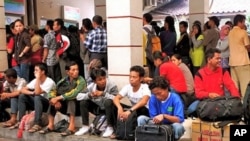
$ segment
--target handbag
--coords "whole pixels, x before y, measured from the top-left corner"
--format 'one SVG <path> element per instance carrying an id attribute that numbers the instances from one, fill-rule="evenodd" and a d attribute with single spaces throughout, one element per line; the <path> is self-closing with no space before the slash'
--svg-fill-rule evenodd
<path id="1" fill-rule="evenodd" d="M 62 132 L 66 131 L 69 125 L 69 122 L 65 119 L 63 119 L 61 120 L 54 125 L 54 131 L 57 132 L 61 133 Z"/>
<path id="2" fill-rule="evenodd" d="M 243 114 L 243 105 L 240 98 L 236 97 L 228 96 L 222 96 L 224 97 L 219 97 L 211 99 L 205 99 L 200 102 L 197 107 L 197 115 L 201 120 L 206 121 L 219 121 L 232 120 L 236 120 L 241 118 Z"/>

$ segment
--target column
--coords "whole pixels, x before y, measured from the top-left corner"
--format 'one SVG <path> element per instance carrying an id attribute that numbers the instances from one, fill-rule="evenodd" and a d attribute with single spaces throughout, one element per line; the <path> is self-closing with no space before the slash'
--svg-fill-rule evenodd
<path id="1" fill-rule="evenodd" d="M 201 28 L 202 27 L 203 29 L 203 25 L 207 20 L 208 22 L 207 16 L 208 18 L 209 10 L 209 0 L 189 0 L 189 22 L 190 28 L 195 20 L 199 20 L 202 24 Z"/>
<path id="2" fill-rule="evenodd" d="M 8 68 L 7 59 L 6 44 L 6 40 L 5 25 L 5 17 L 4 4 L 4 0 L 0 0 L 0 64 L 1 62 L 0 69 L 0 73 L 4 71 Z"/>
<path id="3" fill-rule="evenodd" d="M 129 70 L 131 66 L 136 65 L 141 65 L 142 67 L 143 61 L 142 34 L 142 1 L 136 0 L 107 0 L 106 3 L 107 16 L 108 50 L 108 63 L 109 69 L 108 67 L 109 78 L 117 84 L 119 90 L 123 86 L 129 83 Z"/>
<path id="4" fill-rule="evenodd" d="M 106 21 L 106 0 L 96 0 L 94 1 L 95 7 L 95 15 L 99 15 L 102 16 L 104 21 Z"/>

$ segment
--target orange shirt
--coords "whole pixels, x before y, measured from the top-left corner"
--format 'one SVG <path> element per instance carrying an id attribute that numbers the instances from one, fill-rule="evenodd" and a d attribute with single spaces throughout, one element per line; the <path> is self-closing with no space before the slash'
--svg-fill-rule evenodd
<path id="1" fill-rule="evenodd" d="M 250 64 L 248 53 L 248 51 L 245 46 L 249 45 L 249 40 L 248 35 L 246 31 L 237 26 L 233 26 L 235 27 L 230 31 L 229 36 L 229 47 L 230 51 L 229 64 L 231 66 L 241 66 Z"/>

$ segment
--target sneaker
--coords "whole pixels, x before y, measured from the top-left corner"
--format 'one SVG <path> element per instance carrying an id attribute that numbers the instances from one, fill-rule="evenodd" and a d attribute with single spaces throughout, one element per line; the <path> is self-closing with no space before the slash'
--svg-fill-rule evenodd
<path id="1" fill-rule="evenodd" d="M 113 134 L 114 130 L 113 127 L 108 126 L 102 136 L 105 137 L 109 137 Z"/>
<path id="2" fill-rule="evenodd" d="M 75 134 L 75 135 L 79 136 L 84 134 L 88 132 L 90 128 L 91 127 L 85 125 L 79 129 Z"/>

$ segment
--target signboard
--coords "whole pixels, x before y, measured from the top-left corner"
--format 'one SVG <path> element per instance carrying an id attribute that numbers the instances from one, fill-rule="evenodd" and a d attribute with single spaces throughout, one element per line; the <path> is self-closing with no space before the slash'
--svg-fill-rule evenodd
<path id="1" fill-rule="evenodd" d="M 25 15 L 25 11 L 24 0 L 4 0 L 4 4 L 5 12 L 6 13 L 16 14 Z"/>
<path id="2" fill-rule="evenodd" d="M 22 19 L 22 17 L 18 16 L 12 16 L 6 15 L 5 18 L 5 24 L 8 25 L 9 25 L 13 22 L 18 19 Z"/>
<path id="3" fill-rule="evenodd" d="M 63 6 L 62 10 L 63 8 L 63 17 L 65 20 L 69 20 L 76 21 L 80 20 L 80 9 L 78 8 L 67 6 Z"/>

